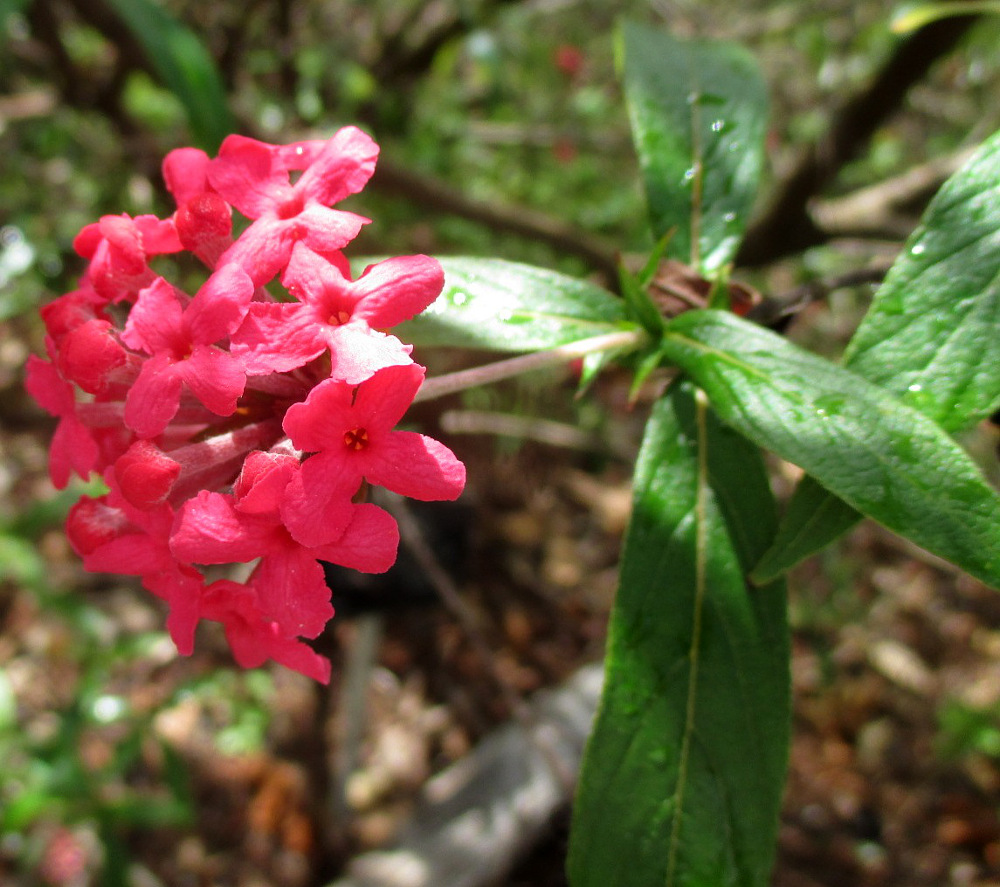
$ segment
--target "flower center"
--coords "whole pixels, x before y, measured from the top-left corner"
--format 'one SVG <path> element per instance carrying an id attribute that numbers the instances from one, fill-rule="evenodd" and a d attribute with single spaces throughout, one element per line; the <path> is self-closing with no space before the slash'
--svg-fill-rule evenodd
<path id="1" fill-rule="evenodd" d="M 293 194 L 280 205 L 277 210 L 278 217 L 283 220 L 287 220 L 293 218 L 298 215 L 303 211 L 304 205 L 303 197 L 299 194 Z"/>
<path id="2" fill-rule="evenodd" d="M 366 429 L 362 428 L 355 428 L 344 433 L 344 443 L 347 448 L 352 450 L 357 451 L 367 448 L 369 441 L 368 435 Z"/>
<path id="3" fill-rule="evenodd" d="M 343 309 L 340 309 L 333 312 L 328 319 L 328 324 L 337 326 L 345 324 L 350 320 L 351 316 L 349 312 Z"/>

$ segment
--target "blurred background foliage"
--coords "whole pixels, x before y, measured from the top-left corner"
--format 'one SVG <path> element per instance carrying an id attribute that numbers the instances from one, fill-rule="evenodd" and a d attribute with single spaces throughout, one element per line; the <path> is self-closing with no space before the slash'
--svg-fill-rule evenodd
<path id="1" fill-rule="evenodd" d="M 0 607 L 5 629 L 0 647 L 0 874 L 17 871 L 31 883 L 77 883 L 52 868 L 53 847 L 69 847 L 67 859 L 104 859 L 103 884 L 128 883 L 126 838 L 136 829 L 189 824 L 194 804 L 184 769 L 149 729 L 154 719 L 191 699 L 201 700 L 220 750 L 245 753 L 265 746 L 274 688 L 270 673 L 239 674 L 218 666 L 162 681 L 175 667 L 154 604 L 141 609 L 76 595 L 81 580 L 57 528 L 78 491 L 56 495 L 45 478 L 45 421 L 20 390 L 21 369 L 28 353 L 44 351 L 37 307 L 73 287 L 82 266 L 71 246 L 78 229 L 106 213 L 170 213 L 158 165 L 168 150 L 193 143 L 212 152 L 229 129 L 277 143 L 330 134 L 345 123 L 364 126 L 383 147 L 379 168 L 369 189 L 348 205 L 371 219 L 354 253 L 489 254 L 608 279 L 617 255 L 640 255 L 650 248 L 622 96 L 615 74 L 614 24 L 622 15 L 685 36 L 722 38 L 745 44 L 757 55 L 771 88 L 772 108 L 761 218 L 811 155 L 833 160 L 798 202 L 808 224 L 793 213 L 784 222 L 786 243 L 765 238 L 743 275 L 768 295 L 862 267 L 887 264 L 928 198 L 966 150 L 1000 127 L 1000 69 L 995 20 L 955 19 L 936 22 L 930 49 L 904 69 L 872 132 L 839 132 L 843 109 L 872 85 L 917 36 L 892 34 L 888 26 L 895 4 L 886 0 L 745 0 L 736 7 L 721 0 L 384 0 L 325 2 L 302 0 L 0 0 Z M 939 753 L 1000 758 L 998 709 L 953 700 L 939 714 Z M 836 287 L 822 310 L 803 311 L 789 332 L 810 347 L 835 354 L 853 328 L 870 289 Z M 849 568 L 831 566 L 834 590 L 815 602 L 805 595 L 792 610 L 802 632 L 820 633 L 859 616 Z M 43 655 L 63 669 L 55 695 L 24 695 L 28 658 Z M 38 610 L 61 628 L 31 634 Z M 869 189 L 895 182 L 888 198 Z M 849 200 L 869 196 L 861 212 Z"/>

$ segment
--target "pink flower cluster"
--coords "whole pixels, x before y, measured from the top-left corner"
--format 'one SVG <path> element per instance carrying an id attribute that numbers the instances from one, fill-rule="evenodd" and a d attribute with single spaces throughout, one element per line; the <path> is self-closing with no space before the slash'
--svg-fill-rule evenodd
<path id="1" fill-rule="evenodd" d="M 367 483 L 422 500 L 454 500 L 464 488 L 465 468 L 447 447 L 419 433 L 395 430 L 422 383 L 425 370 L 410 359 L 411 348 L 384 331 L 420 312 L 436 298 L 444 283 L 438 262 L 423 255 L 387 259 L 353 279 L 342 251 L 368 220 L 331 206 L 362 189 L 373 173 L 379 148 L 365 133 L 348 126 L 330 138 L 277 146 L 234 135 L 226 139 L 215 159 L 192 147 L 171 152 L 163 163 L 164 177 L 178 207 L 170 218 L 107 216 L 81 230 L 74 247 L 90 264 L 77 289 L 42 308 L 49 360 L 30 357 L 25 385 L 41 406 L 59 419 L 51 447 L 49 472 L 56 487 L 98 471 L 110 490 L 104 496 L 83 498 L 70 512 L 66 533 L 88 570 L 134 575 L 169 606 L 168 629 L 180 653 L 191 654 L 200 619 L 222 622 L 236 661 L 247 668 L 274 660 L 325 682 L 330 664 L 301 640 L 318 636 L 333 614 L 321 561 L 374 573 L 387 570 L 395 560 L 399 533 L 391 515 L 364 500 Z M 205 565 L 256 563 L 246 581 L 206 577 Z M 233 208 L 248 220 L 234 237 Z M 175 281 L 202 281 L 192 296 Z M 153 269 L 152 262 L 169 269 L 175 283 Z"/>

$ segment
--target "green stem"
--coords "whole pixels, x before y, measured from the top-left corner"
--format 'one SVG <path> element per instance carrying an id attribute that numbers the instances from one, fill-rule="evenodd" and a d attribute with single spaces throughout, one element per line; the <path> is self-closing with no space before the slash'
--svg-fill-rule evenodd
<path id="1" fill-rule="evenodd" d="M 414 398 L 414 402 L 430 400 L 470 388 L 487 384 L 545 367 L 559 364 L 597 352 L 621 349 L 636 349 L 646 341 L 646 333 L 641 330 L 627 330 L 576 341 L 551 349 L 518 356 L 473 368 L 426 379 Z"/>

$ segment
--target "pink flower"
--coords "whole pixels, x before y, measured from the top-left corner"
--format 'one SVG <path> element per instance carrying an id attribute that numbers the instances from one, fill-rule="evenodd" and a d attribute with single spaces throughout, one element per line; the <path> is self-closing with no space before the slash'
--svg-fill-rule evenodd
<path id="1" fill-rule="evenodd" d="M 253 303 L 241 328 L 233 335 L 233 352 L 243 357 L 249 374 L 287 371 L 304 365 L 325 352 L 331 353 L 331 377 L 355 384 L 363 381 L 385 366 L 410 364 L 410 347 L 377 330 L 387 329 L 423 311 L 439 295 L 445 279 L 438 261 L 423 255 L 393 258 L 369 267 L 357 281 L 351 281 L 338 267 L 300 243 L 295 246 L 282 280 L 289 292 L 301 301 L 288 303 Z"/>
<path id="2" fill-rule="evenodd" d="M 251 585 L 243 585 L 227 580 L 219 580 L 208 586 L 201 596 L 200 611 L 203 618 L 223 623 L 227 640 L 237 663 L 244 668 L 258 667 L 270 659 L 325 684 L 329 682 L 331 669 L 329 660 L 317 654 L 300 640 L 282 634 L 279 626 L 265 617 L 259 608 L 256 591 Z"/>
<path id="3" fill-rule="evenodd" d="M 166 185 L 176 200 L 178 208 L 173 219 L 179 239 L 184 248 L 192 252 L 210 268 L 215 268 L 221 255 L 232 245 L 232 218 L 229 204 L 215 192 L 208 180 L 208 171 L 211 160 L 203 151 L 193 148 L 181 148 L 170 152 L 163 161 L 162 170 Z"/>
<path id="4" fill-rule="evenodd" d="M 199 571 L 177 561 L 169 550 L 169 534 L 174 521 L 174 512 L 169 506 L 143 511 L 131 507 L 120 495 L 112 482 L 111 493 L 98 498 L 84 497 L 71 509 L 67 522 L 67 535 L 74 550 L 81 556 L 88 571 L 140 576 L 145 587 L 168 603 L 170 611 L 166 625 L 181 655 L 188 655 L 193 651 L 194 634 L 198 621 L 198 601 L 203 582 Z"/>
<path id="5" fill-rule="evenodd" d="M 67 518 L 67 536 L 87 569 L 132 575 L 170 607 L 166 625 L 180 653 L 190 654 L 200 619 L 221 621 L 237 662 L 249 668 L 272 659 L 324 682 L 331 666 L 300 639 L 320 633 L 333 612 L 324 573 L 326 561 L 367 572 L 385 571 L 395 560 L 399 534 L 393 517 L 357 495 L 366 481 L 421 499 L 455 498 L 464 486 L 464 468 L 446 447 L 417 433 L 394 431 L 421 384 L 424 370 L 411 362 L 410 347 L 385 331 L 424 309 L 443 288 L 440 265 L 426 256 L 398 257 L 371 266 L 355 281 L 342 250 L 367 220 L 330 206 L 363 188 L 373 171 L 378 148 L 364 132 L 349 126 L 330 139 L 271 145 L 233 135 L 214 159 L 197 149 L 178 149 L 165 158 L 162 174 L 178 205 L 172 218 L 107 216 L 81 230 L 73 245 L 90 263 L 77 289 L 43 308 L 49 362 L 32 356 L 26 366 L 26 388 L 58 420 L 50 454 L 50 475 L 57 486 L 98 471 L 110 489 L 106 495 L 79 501 Z M 191 274 L 193 253 L 211 272 L 192 298 L 151 267 L 152 258 L 184 249 L 188 254 L 162 266 Z M 207 581 L 205 566 L 255 562 L 247 581 Z M 234 240 L 233 208 L 252 221 Z M 271 281 L 282 270 L 282 288 Z"/>
<path id="6" fill-rule="evenodd" d="M 104 216 L 97 222 L 84 227 L 74 241 L 74 248 L 82 257 L 90 259 L 89 276 L 95 291 L 107 301 L 116 301 L 124 298 L 132 299 L 141 288 L 149 284 L 156 276 L 148 264 L 148 258 L 154 255 L 178 252 L 182 247 L 171 219 L 164 221 L 149 214 L 132 218 L 124 214 L 120 216 Z"/>
<path id="7" fill-rule="evenodd" d="M 158 278 L 141 292 L 130 314 L 122 337 L 126 344 L 149 355 L 127 397 L 125 409 L 125 423 L 142 437 L 154 437 L 164 430 L 179 409 L 182 384 L 209 410 L 223 416 L 232 414 L 244 389 L 245 375 L 241 362 L 231 354 L 213 345 L 241 324 L 253 294 L 253 285 L 247 275 L 235 266 L 227 266 L 212 275 L 187 307 L 183 309 L 179 292 L 163 278 Z"/>
<path id="8" fill-rule="evenodd" d="M 25 385 L 26 389 L 47 412 L 59 418 L 49 453 L 49 471 L 52 482 L 59 490 L 66 486 L 73 472 L 85 479 L 96 466 L 99 456 L 99 448 L 89 428 L 83 424 L 76 412 L 76 399 L 73 386 L 62 377 L 54 365 L 31 354 L 27 360 Z"/>
<path id="9" fill-rule="evenodd" d="M 456 499 L 462 492 L 465 481 L 465 467 L 445 445 L 418 433 L 392 430 L 406 412 L 423 380 L 424 368 L 414 364 L 384 368 L 356 387 L 331 378 L 314 387 L 305 402 L 289 407 L 282 425 L 296 447 L 312 454 L 289 484 L 281 512 L 293 537 L 304 544 L 319 544 L 342 527 L 342 513 L 338 505 L 358 489 L 363 479 L 404 496 L 426 501 Z"/>
<path id="10" fill-rule="evenodd" d="M 334 613 L 319 559 L 367 572 L 383 572 L 394 562 L 399 536 L 391 516 L 371 504 L 355 505 L 344 499 L 345 529 L 338 539 L 309 547 L 295 541 L 283 523 L 278 507 L 287 484 L 299 472 L 299 462 L 295 457 L 257 452 L 249 455 L 231 496 L 204 490 L 184 505 L 172 533 L 171 548 L 175 556 L 187 563 L 212 564 L 261 560 L 252 575 L 262 612 L 287 635 L 317 636 Z"/>
<path id="11" fill-rule="evenodd" d="M 212 189 L 208 181 L 208 170 L 211 160 L 204 151 L 191 147 L 185 147 L 170 151 L 164 158 L 161 169 L 166 186 L 179 206 Z"/>
<path id="12" fill-rule="evenodd" d="M 377 145 L 364 133 L 353 127 L 342 128 L 319 152 L 304 149 L 299 155 L 274 150 L 272 146 L 241 136 L 230 136 L 223 142 L 218 156 L 209 166 L 208 179 L 217 193 L 249 218 L 256 220 L 224 255 L 220 261 L 237 263 L 248 272 L 257 286 L 266 283 L 285 267 L 296 242 L 301 241 L 317 252 L 324 253 L 340 249 L 355 237 L 367 220 L 355 214 L 331 209 L 330 205 L 361 190 L 373 173 L 378 150 Z M 290 182 L 291 158 L 311 156 L 311 162 L 294 184 Z"/>

